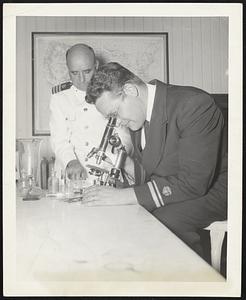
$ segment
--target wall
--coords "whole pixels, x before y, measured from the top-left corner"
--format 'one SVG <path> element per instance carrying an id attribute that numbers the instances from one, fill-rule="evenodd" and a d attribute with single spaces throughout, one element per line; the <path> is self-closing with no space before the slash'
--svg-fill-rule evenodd
<path id="1" fill-rule="evenodd" d="M 183 18 L 159 17 L 56 17 L 17 17 L 17 94 L 16 98 L 17 124 L 16 133 L 17 137 L 30 137 L 32 133 L 32 93 L 31 84 L 32 80 L 31 73 L 31 32 L 142 32 L 169 32 L 169 79 L 172 84 L 190 85 L 200 87 L 211 93 L 228 93 L 227 74 L 226 76 L 228 61 L 228 18 L 222 17 L 190 18 L 186 17 Z"/>

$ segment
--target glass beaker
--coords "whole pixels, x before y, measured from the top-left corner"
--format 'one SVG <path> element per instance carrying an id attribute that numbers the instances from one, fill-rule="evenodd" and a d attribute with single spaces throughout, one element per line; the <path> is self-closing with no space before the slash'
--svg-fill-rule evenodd
<path id="1" fill-rule="evenodd" d="M 27 139 L 29 138 L 26 138 L 22 139 L 17 139 L 17 147 L 19 155 L 19 170 L 21 174 L 24 173 L 27 177 L 32 178 L 32 184 L 35 186 L 39 185 L 38 184 L 38 171 L 40 163 L 40 151 L 41 139 L 33 138 Z"/>

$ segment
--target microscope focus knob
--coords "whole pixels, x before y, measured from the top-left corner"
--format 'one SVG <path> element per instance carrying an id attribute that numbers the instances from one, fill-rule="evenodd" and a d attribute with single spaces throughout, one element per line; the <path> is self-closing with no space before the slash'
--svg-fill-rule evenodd
<path id="1" fill-rule="evenodd" d="M 119 147 L 121 143 L 121 141 L 119 137 L 115 135 L 112 135 L 109 139 L 109 143 L 114 147 Z"/>

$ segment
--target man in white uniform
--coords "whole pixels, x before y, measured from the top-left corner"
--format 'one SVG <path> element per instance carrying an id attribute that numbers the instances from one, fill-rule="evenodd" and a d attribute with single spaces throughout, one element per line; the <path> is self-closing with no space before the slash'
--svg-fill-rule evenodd
<path id="1" fill-rule="evenodd" d="M 92 148 L 98 146 L 100 142 L 107 123 L 107 121 L 96 109 L 94 105 L 90 105 L 85 101 L 86 89 L 91 78 L 98 65 L 93 49 L 85 44 L 77 44 L 68 49 L 66 56 L 66 60 L 71 82 L 60 85 L 52 89 L 53 94 L 51 98 L 50 105 L 51 116 L 50 121 L 51 143 L 52 148 L 56 156 L 56 164 L 55 169 L 59 175 L 61 170 L 65 170 L 69 178 L 86 178 L 88 173 L 85 167 L 86 163 L 85 158 Z M 124 129 L 120 134 L 122 141 L 126 143 L 130 142 L 129 133 Z M 131 146 L 126 146 L 129 152 Z"/>

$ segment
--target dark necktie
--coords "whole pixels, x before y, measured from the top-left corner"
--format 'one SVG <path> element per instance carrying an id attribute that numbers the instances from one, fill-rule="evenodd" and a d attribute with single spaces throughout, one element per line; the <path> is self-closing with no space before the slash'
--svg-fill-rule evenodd
<path id="1" fill-rule="evenodd" d="M 149 135 L 149 128 L 150 124 L 149 126 L 149 121 L 146 120 L 144 123 L 144 126 L 145 138 L 146 143 Z"/>

